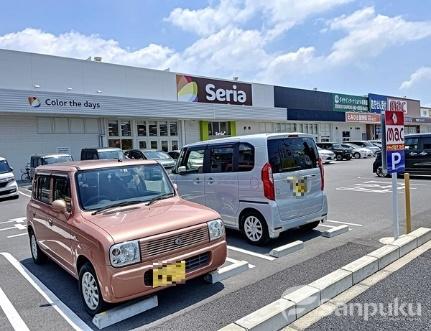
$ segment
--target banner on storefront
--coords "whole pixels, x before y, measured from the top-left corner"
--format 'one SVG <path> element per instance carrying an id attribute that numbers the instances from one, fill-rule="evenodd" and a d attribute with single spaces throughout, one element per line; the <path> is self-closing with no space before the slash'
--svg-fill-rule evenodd
<path id="1" fill-rule="evenodd" d="M 345 118 L 346 122 L 360 123 L 375 124 L 379 124 L 381 120 L 381 116 L 380 114 L 368 113 L 364 113 L 346 112 L 345 114 Z"/>
<path id="2" fill-rule="evenodd" d="M 369 103 L 369 111 L 375 113 L 380 113 L 387 110 L 387 101 L 388 97 L 386 96 L 368 93 Z"/>
<path id="3" fill-rule="evenodd" d="M 368 98 L 359 96 L 340 94 L 333 94 L 333 110 L 337 111 L 352 112 L 368 112 Z"/>
<path id="4" fill-rule="evenodd" d="M 176 75 L 177 93 L 177 101 L 208 103 L 215 103 L 252 106 L 252 88 L 251 84 L 229 81 L 218 80 L 182 75 Z"/>

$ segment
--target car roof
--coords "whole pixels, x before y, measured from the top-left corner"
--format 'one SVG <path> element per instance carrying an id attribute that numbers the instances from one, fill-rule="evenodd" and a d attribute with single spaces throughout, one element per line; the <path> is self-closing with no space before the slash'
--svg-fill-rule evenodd
<path id="1" fill-rule="evenodd" d="M 55 154 L 57 153 L 53 154 L 50 154 L 36 155 L 31 156 L 34 157 L 39 157 L 43 158 L 46 157 L 56 157 L 67 156 L 71 156 L 70 154 L 64 153 Z"/>
<path id="2" fill-rule="evenodd" d="M 5 161 L 7 159 L 5 158 L 0 156 L 0 161 Z"/>
<path id="3" fill-rule="evenodd" d="M 194 143 L 186 145 L 184 147 L 204 145 L 228 143 L 237 142 L 251 142 L 249 143 L 257 142 L 262 140 L 266 140 L 269 138 L 277 138 L 277 137 L 281 138 L 286 137 L 286 138 L 294 136 L 304 137 L 308 137 L 312 138 L 314 137 L 310 134 L 295 132 L 290 132 L 288 133 L 264 133 L 248 135 L 220 138 L 209 140 Z"/>
<path id="4" fill-rule="evenodd" d="M 431 133 L 416 133 L 414 134 L 409 134 L 405 135 L 405 139 L 407 137 L 431 137 Z"/>
<path id="5" fill-rule="evenodd" d="M 122 151 L 121 148 L 111 147 L 103 147 L 99 148 L 83 148 L 82 151 L 92 150 L 103 151 L 118 151 L 116 150 Z"/>
<path id="6" fill-rule="evenodd" d="M 124 160 L 120 161 L 116 160 L 86 160 L 84 161 L 73 161 L 40 166 L 36 168 L 36 172 L 56 171 L 65 172 L 70 172 L 78 170 L 88 170 L 102 168 L 106 168 L 119 167 L 131 165 L 140 165 L 159 164 L 155 161 L 151 160 Z"/>

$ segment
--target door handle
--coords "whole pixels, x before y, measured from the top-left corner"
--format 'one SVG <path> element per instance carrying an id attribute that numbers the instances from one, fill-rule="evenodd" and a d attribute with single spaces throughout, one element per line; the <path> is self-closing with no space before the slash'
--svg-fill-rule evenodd
<path id="1" fill-rule="evenodd" d="M 53 224 L 53 223 L 52 219 L 48 219 L 48 223 L 51 227 Z"/>
<path id="2" fill-rule="evenodd" d="M 409 154 L 410 156 L 414 156 L 418 154 L 415 152 L 410 152 Z"/>
<path id="3" fill-rule="evenodd" d="M 422 156 L 428 155 L 428 153 L 426 152 L 422 152 L 418 154 Z"/>
<path id="4" fill-rule="evenodd" d="M 195 178 L 194 182 L 198 184 L 200 183 L 200 178 L 198 177 L 196 178 Z"/>
<path id="5" fill-rule="evenodd" d="M 316 177 L 316 174 L 310 174 L 312 175 L 307 175 L 303 177 L 305 178 Z"/>
<path id="6" fill-rule="evenodd" d="M 210 177 L 209 179 L 208 177 L 208 182 L 209 184 L 213 184 L 214 182 L 214 178 Z"/>

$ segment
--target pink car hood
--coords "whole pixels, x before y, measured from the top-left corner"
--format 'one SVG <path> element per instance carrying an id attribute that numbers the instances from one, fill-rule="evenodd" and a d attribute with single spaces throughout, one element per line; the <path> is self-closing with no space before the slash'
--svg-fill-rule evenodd
<path id="1" fill-rule="evenodd" d="M 206 222 L 214 219 L 221 218 L 219 214 L 211 209 L 201 205 L 187 201 L 177 197 L 159 201 L 149 206 L 142 204 L 118 208 L 110 210 L 104 213 L 93 215 L 89 212 L 83 213 L 84 218 L 96 225 L 108 233 L 113 239 L 117 243 L 130 240 L 139 239 L 158 234 L 181 229 Z"/>

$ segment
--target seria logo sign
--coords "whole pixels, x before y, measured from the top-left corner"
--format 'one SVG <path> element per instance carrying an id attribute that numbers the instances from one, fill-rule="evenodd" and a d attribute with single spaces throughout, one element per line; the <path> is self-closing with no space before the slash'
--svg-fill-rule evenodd
<path id="1" fill-rule="evenodd" d="M 211 103 L 216 103 L 240 105 L 252 105 L 252 93 L 251 84 L 217 80 L 181 75 L 177 75 L 176 79 L 177 83 L 177 97 L 178 101 Z"/>
<path id="2" fill-rule="evenodd" d="M 36 108 L 40 107 L 41 104 L 38 98 L 34 96 L 29 96 L 28 98 L 28 102 L 31 107 Z"/>

